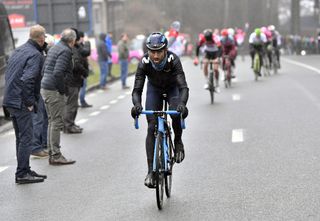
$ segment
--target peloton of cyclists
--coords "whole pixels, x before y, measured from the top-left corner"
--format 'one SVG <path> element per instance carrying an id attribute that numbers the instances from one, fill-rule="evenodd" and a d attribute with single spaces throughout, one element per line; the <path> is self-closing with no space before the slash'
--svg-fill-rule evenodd
<path id="1" fill-rule="evenodd" d="M 199 38 L 197 43 L 196 52 L 196 56 L 194 59 L 194 65 L 198 65 L 199 61 L 200 48 L 202 48 L 204 55 L 203 63 L 204 67 L 203 70 L 205 78 L 207 83 L 205 84 L 204 88 L 207 89 L 209 88 L 208 79 L 208 62 L 209 60 L 213 60 L 213 66 L 215 77 L 215 83 L 216 91 L 219 92 L 219 65 L 220 61 L 219 57 L 221 56 L 221 45 L 219 37 L 213 33 L 211 29 L 206 29 L 203 31 L 204 32 L 199 34 Z"/>
<path id="2" fill-rule="evenodd" d="M 259 54 L 260 64 L 259 76 L 261 76 L 261 67 L 263 64 L 263 55 L 266 42 L 267 44 L 267 39 L 265 34 L 261 32 L 261 30 L 260 28 L 256 28 L 253 33 L 250 34 L 249 41 L 249 47 L 251 59 L 251 68 L 253 68 L 253 64 L 254 56 L 256 52 Z"/>

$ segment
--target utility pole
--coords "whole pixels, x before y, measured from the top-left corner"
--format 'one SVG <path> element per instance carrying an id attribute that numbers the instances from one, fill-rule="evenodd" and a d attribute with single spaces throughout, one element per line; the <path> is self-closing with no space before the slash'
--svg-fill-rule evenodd
<path id="1" fill-rule="evenodd" d="M 300 34 L 300 0 L 291 0 L 291 34 L 298 35 Z"/>

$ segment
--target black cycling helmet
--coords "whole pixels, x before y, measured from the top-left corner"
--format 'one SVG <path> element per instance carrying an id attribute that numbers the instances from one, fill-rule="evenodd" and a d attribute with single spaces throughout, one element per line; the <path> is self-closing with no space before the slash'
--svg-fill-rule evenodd
<path id="1" fill-rule="evenodd" d="M 146 47 L 150 50 L 155 51 L 160 50 L 167 47 L 168 43 L 168 41 L 164 35 L 162 33 L 158 32 L 152 32 L 154 33 L 150 34 L 146 41 Z"/>
<path id="2" fill-rule="evenodd" d="M 206 41 L 212 41 L 212 38 L 213 34 L 211 29 L 205 29 L 203 32 L 204 36 Z"/>

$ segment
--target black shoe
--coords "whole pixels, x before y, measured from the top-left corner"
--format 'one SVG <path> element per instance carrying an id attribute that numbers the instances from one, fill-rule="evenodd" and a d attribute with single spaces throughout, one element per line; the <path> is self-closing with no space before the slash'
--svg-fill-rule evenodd
<path id="1" fill-rule="evenodd" d="M 74 127 L 79 128 L 77 129 L 83 130 L 83 128 L 78 125 L 74 124 Z"/>
<path id="2" fill-rule="evenodd" d="M 27 184 L 36 183 L 43 182 L 44 180 L 44 178 L 34 176 L 29 173 L 25 174 L 25 175 L 21 177 L 17 177 L 15 178 L 15 182 L 18 184 Z"/>
<path id="3" fill-rule="evenodd" d="M 155 188 L 156 186 L 155 180 L 154 178 L 154 174 L 155 173 L 152 172 L 148 173 L 144 181 L 144 185 L 148 187 L 149 188 Z"/>
<path id="4" fill-rule="evenodd" d="M 42 175 L 37 173 L 34 171 L 30 170 L 29 173 L 31 175 L 35 177 L 44 178 L 42 179 L 47 179 L 47 176 L 46 175 Z"/>
<path id="5" fill-rule="evenodd" d="M 81 108 L 89 108 L 94 106 L 87 103 L 83 103 L 85 104 L 81 104 Z"/>
<path id="6" fill-rule="evenodd" d="M 183 143 L 181 139 L 176 140 L 174 141 L 175 149 L 175 160 L 177 163 L 181 163 L 184 159 L 185 157 L 184 147 Z"/>

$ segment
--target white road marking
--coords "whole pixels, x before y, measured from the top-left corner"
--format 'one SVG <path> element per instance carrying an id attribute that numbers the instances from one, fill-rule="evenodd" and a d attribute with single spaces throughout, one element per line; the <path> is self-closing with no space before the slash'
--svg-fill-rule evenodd
<path id="1" fill-rule="evenodd" d="M 15 135 L 15 133 L 13 129 L 10 130 L 5 132 L 0 136 L 10 136 Z"/>
<path id="2" fill-rule="evenodd" d="M 7 169 L 9 168 L 6 166 L 4 167 L 0 167 L 0 173 L 6 170 Z"/>
<path id="3" fill-rule="evenodd" d="M 101 105 L 100 110 L 105 110 L 109 108 L 111 106 L 107 105 L 103 105 L 105 106 L 102 106 Z"/>
<path id="4" fill-rule="evenodd" d="M 234 101 L 239 101 L 240 99 L 240 94 L 234 94 L 233 93 L 232 98 Z"/>
<path id="5" fill-rule="evenodd" d="M 243 137 L 243 129 L 236 129 L 232 130 L 232 142 L 234 143 L 243 142 L 244 138 Z"/>
<path id="6" fill-rule="evenodd" d="M 96 116 L 100 114 L 102 112 L 98 111 L 96 111 L 91 113 L 90 112 L 89 116 Z"/>
<path id="7" fill-rule="evenodd" d="M 123 99 L 127 96 L 123 95 L 121 95 L 117 97 L 119 98 L 117 99 Z"/>
<path id="8" fill-rule="evenodd" d="M 87 119 L 83 118 L 85 119 L 81 119 L 76 122 L 76 124 L 80 125 L 85 123 L 89 120 Z"/>
<path id="9" fill-rule="evenodd" d="M 110 104 L 114 104 L 118 102 L 118 100 L 114 100 L 110 101 Z"/>
<path id="10" fill-rule="evenodd" d="M 291 60 L 286 58 L 281 58 L 284 60 L 289 63 L 293 64 L 306 68 L 315 72 L 318 74 L 320 74 L 320 70 L 312 66 L 299 62 Z"/>

